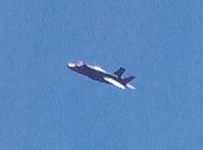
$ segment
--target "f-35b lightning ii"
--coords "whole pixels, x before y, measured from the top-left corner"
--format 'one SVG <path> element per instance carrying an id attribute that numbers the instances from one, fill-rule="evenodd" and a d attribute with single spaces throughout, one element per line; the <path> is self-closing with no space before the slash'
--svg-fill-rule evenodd
<path id="1" fill-rule="evenodd" d="M 97 81 L 102 82 L 113 85 L 119 88 L 124 89 L 128 88 L 135 89 L 135 87 L 128 83 L 131 81 L 136 77 L 132 76 L 122 79 L 121 77 L 125 71 L 125 69 L 123 68 L 118 69 L 117 71 L 112 74 L 109 73 L 102 69 L 101 67 L 97 66 L 92 66 L 85 64 L 84 63 L 80 61 L 79 63 L 68 63 L 67 67 L 74 71 L 89 77 L 90 78 Z"/>

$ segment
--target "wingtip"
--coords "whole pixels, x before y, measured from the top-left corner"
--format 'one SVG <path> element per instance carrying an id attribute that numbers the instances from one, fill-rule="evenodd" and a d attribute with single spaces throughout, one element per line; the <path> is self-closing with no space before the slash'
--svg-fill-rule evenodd
<path id="1" fill-rule="evenodd" d="M 127 84 L 126 87 L 127 87 L 134 90 L 136 89 L 133 85 L 129 84 Z"/>

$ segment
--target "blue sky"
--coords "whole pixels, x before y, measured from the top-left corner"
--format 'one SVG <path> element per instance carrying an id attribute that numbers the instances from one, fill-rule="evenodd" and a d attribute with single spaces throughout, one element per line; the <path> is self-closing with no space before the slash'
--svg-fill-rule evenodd
<path id="1" fill-rule="evenodd" d="M 2 1 L 0 3 L 0 71 L 0 150 L 42 150 L 46 149 L 53 150 L 146 150 L 192 150 L 198 150 L 203 149 L 203 69 L 203 2 L 199 0 L 187 0 L 183 1 L 177 0 L 164 1 L 158 0 L 149 1 L 145 0 L 96 0 L 57 0 L 53 1 L 43 0 L 26 0 L 14 1 L 10 0 Z M 138 77 L 132 83 L 137 90 L 121 90 L 111 86 L 93 81 L 66 68 L 67 62 L 77 62 L 81 60 L 92 65 L 98 65 L 110 72 L 114 72 L 120 67 L 127 68 L 124 77 L 132 75 Z"/>

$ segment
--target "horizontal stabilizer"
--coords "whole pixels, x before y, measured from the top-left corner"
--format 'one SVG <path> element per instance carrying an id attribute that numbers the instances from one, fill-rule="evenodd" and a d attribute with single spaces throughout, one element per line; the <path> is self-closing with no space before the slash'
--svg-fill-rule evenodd
<path id="1" fill-rule="evenodd" d="M 123 68 L 118 68 L 120 69 L 113 73 L 113 74 L 117 75 L 119 77 L 123 76 L 122 75 L 125 71 L 125 69 Z"/>
<path id="2" fill-rule="evenodd" d="M 128 83 L 134 79 L 135 77 L 134 76 L 130 76 L 130 77 L 124 79 L 125 82 Z"/>

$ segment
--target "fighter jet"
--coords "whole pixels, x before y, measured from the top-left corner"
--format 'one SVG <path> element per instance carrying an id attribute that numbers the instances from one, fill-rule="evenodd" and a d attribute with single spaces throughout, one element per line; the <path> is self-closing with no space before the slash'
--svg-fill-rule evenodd
<path id="1" fill-rule="evenodd" d="M 128 88 L 135 89 L 135 87 L 128 83 L 131 81 L 136 77 L 132 76 L 122 79 L 121 77 L 125 71 L 125 69 L 124 68 L 120 68 L 115 72 L 112 74 L 109 73 L 105 71 L 105 70 L 98 66 L 91 66 L 87 64 L 85 64 L 81 61 L 78 63 L 68 63 L 67 66 L 70 69 L 74 71 L 84 75 L 94 80 L 105 83 L 113 85 L 119 88 L 124 89 Z"/>

